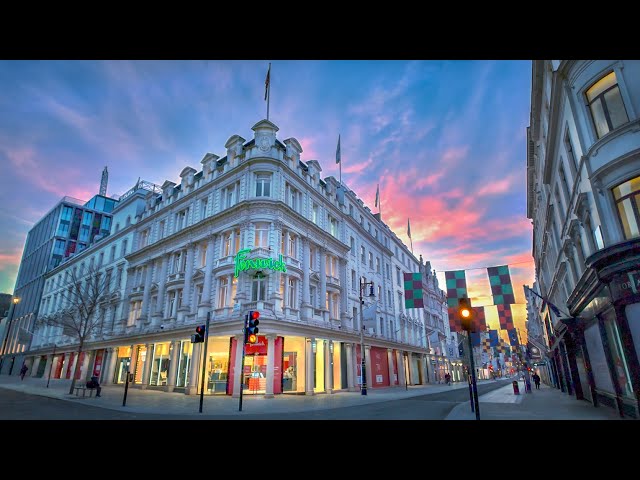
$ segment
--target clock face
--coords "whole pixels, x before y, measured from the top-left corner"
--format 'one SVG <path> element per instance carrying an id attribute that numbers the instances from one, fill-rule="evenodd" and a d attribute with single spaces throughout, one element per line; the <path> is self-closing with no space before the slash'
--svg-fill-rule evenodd
<path id="1" fill-rule="evenodd" d="M 267 151 L 270 149 L 270 144 L 269 139 L 265 136 L 263 136 L 260 141 L 260 143 L 259 147 L 261 150 L 266 152 Z"/>

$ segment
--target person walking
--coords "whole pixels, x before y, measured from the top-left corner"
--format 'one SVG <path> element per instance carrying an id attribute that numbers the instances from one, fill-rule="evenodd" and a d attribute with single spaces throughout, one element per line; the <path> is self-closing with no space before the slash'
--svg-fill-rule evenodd
<path id="1" fill-rule="evenodd" d="M 450 386 L 451 384 L 451 377 L 449 373 L 446 373 L 445 376 L 445 383 Z"/>
<path id="2" fill-rule="evenodd" d="M 24 380 L 24 378 L 28 370 L 28 368 L 25 364 L 24 363 L 20 370 L 20 374 L 21 380 Z"/>
<path id="3" fill-rule="evenodd" d="M 536 390 L 540 388 L 540 383 L 541 379 L 537 372 L 532 375 Z"/>

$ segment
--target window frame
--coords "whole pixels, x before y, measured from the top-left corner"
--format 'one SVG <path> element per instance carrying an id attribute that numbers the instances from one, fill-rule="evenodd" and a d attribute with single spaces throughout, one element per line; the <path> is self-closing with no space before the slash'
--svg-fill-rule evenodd
<path id="1" fill-rule="evenodd" d="M 599 140 L 615 130 L 629 123 L 630 117 L 620 86 L 619 74 L 613 68 L 598 76 L 596 80 L 590 82 L 583 92 L 586 105 L 597 140 Z M 604 97 L 609 92 L 616 88 L 618 89 L 618 94 L 626 116 L 626 121 L 615 127 L 613 125 L 609 111 L 609 107 Z M 588 93 L 592 88 L 605 78 L 613 73 L 615 80 L 615 84 L 606 89 L 601 92 L 590 101 Z M 607 125 L 608 131 L 600 135 L 595 119 L 592 106 L 599 102 Z"/>

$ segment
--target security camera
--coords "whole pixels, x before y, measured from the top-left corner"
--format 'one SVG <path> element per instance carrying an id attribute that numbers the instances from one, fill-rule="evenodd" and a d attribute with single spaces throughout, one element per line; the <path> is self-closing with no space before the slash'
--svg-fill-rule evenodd
<path id="1" fill-rule="evenodd" d="M 160 325 L 160 329 L 164 329 L 164 325 Z"/>

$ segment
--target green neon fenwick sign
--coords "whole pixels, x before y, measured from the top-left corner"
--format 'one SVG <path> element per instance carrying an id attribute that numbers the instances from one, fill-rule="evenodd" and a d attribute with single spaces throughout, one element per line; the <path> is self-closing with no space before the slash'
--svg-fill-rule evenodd
<path id="1" fill-rule="evenodd" d="M 280 271 L 286 274 L 287 270 L 282 254 L 279 255 L 279 260 L 275 260 L 272 258 L 264 258 L 246 259 L 247 254 L 252 251 L 250 249 L 242 249 L 235 255 L 235 264 L 234 277 L 238 277 L 240 272 L 251 270 L 267 270 Z"/>

